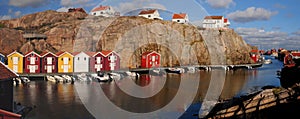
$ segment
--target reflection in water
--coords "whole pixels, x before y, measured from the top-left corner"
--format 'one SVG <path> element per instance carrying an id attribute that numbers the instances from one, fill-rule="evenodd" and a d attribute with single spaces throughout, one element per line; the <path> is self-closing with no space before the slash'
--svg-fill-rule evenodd
<path id="1" fill-rule="evenodd" d="M 115 105 L 132 112 L 146 112 L 159 109 L 167 104 L 179 93 L 178 88 L 181 80 L 192 83 L 187 83 L 191 88 L 182 89 L 183 97 L 192 96 L 190 92 L 195 91 L 192 87 L 196 85 L 192 84 L 193 80 L 199 80 L 199 85 L 196 96 L 191 98 L 195 99 L 193 103 L 201 103 L 206 95 L 207 95 L 209 86 L 212 79 L 213 72 L 200 71 L 195 73 L 175 74 L 167 74 L 165 79 L 154 78 L 155 80 L 146 75 L 141 77 L 140 79 L 129 79 L 140 86 L 145 87 L 149 86 L 152 91 L 156 88 L 161 88 L 157 85 L 157 81 L 161 80 L 165 80 L 165 83 L 163 87 L 158 93 L 151 97 L 143 99 L 130 96 L 119 89 L 119 85 L 125 84 L 125 82 L 120 81 L 108 83 L 89 82 L 91 83 L 84 82 L 76 82 L 75 85 L 71 84 L 59 84 L 43 81 L 32 81 L 26 85 L 15 86 L 14 91 L 14 100 L 24 105 L 32 106 L 34 105 L 37 107 L 27 115 L 27 118 L 34 119 L 45 119 L 49 118 L 62 119 L 68 118 L 77 119 L 86 119 L 95 118 L 85 107 L 82 103 L 86 101 L 98 103 L 105 99 L 103 97 L 99 99 L 91 98 L 96 96 L 99 90 L 99 85 L 105 94 Z M 251 91 L 258 91 L 263 85 L 271 85 L 278 86 L 279 81 L 275 80 L 277 75 L 271 70 L 277 70 L 275 69 L 266 67 L 262 67 L 262 70 L 244 70 L 226 71 L 225 82 L 219 100 L 228 99 L 232 97 L 249 93 Z M 179 100 L 177 105 L 174 111 L 181 112 L 187 111 L 187 109 L 190 104 L 184 100 Z M 187 113 L 189 116 L 182 116 L 182 119 L 186 117 L 190 118 L 190 115 L 199 113 L 199 107 L 193 111 Z M 83 86 L 79 89 L 74 86 L 80 83 L 82 83 L 86 86 Z M 84 96 L 79 98 L 77 91 L 81 91 Z M 130 117 L 134 117 L 134 115 L 127 115 Z M 218 78 L 214 81 L 218 83 Z M 102 112 L 106 110 L 98 110 Z M 143 91 L 147 93 L 147 90 Z M 161 113 L 167 113 L 166 111 Z M 172 113 L 168 115 L 174 114 Z"/>

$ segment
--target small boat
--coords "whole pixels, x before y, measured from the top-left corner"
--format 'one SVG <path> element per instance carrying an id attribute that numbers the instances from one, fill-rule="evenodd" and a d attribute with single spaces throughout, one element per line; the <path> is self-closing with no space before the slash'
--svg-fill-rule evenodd
<path id="1" fill-rule="evenodd" d="M 150 75 L 159 76 L 165 75 L 167 73 L 165 71 L 158 68 L 159 69 L 153 69 L 149 70 L 149 73 Z"/>
<path id="2" fill-rule="evenodd" d="M 100 72 L 96 74 L 90 74 L 92 80 L 94 80 L 100 82 L 107 82 L 112 81 L 112 77 L 108 74 L 103 73 L 101 72 L 100 74 Z"/>
<path id="3" fill-rule="evenodd" d="M 167 67 L 166 72 L 171 73 L 175 73 L 179 74 L 184 73 L 184 69 L 182 68 L 168 68 Z"/>
<path id="4" fill-rule="evenodd" d="M 20 77 L 22 83 L 29 83 L 30 82 L 29 78 L 25 77 Z"/>
<path id="5" fill-rule="evenodd" d="M 271 64 L 272 62 L 272 60 L 270 59 L 266 59 L 265 61 L 264 59 L 264 64 Z"/>
<path id="6" fill-rule="evenodd" d="M 111 75 L 112 79 L 116 80 L 120 80 L 120 79 L 124 77 L 121 75 L 121 74 L 112 72 L 108 74 Z M 138 75 L 139 77 L 139 74 Z"/>
<path id="7" fill-rule="evenodd" d="M 57 75 L 52 76 L 56 79 L 56 82 L 63 82 L 65 80 L 63 78 Z"/>
<path id="8" fill-rule="evenodd" d="M 79 74 L 78 75 L 77 74 L 78 80 L 83 81 L 87 81 L 88 80 L 86 74 L 84 73 Z"/>
<path id="9" fill-rule="evenodd" d="M 13 81 L 14 81 L 14 85 L 17 85 L 22 84 L 21 79 L 19 78 L 14 78 Z"/>
<path id="10" fill-rule="evenodd" d="M 56 80 L 53 76 L 47 75 L 46 78 L 47 76 L 47 81 L 56 82 Z"/>
<path id="11" fill-rule="evenodd" d="M 63 77 L 65 82 L 67 83 L 72 81 L 72 78 L 68 75 L 62 75 L 62 77 Z"/>

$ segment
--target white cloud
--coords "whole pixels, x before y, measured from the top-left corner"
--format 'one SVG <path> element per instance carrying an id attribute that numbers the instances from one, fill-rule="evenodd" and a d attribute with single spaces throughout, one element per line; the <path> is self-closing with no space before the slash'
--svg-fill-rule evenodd
<path id="1" fill-rule="evenodd" d="M 159 9 L 166 10 L 166 7 L 163 5 L 158 3 L 154 3 L 156 2 L 152 0 L 134 0 L 131 2 L 122 2 L 117 5 L 119 6 L 115 6 L 113 7 L 122 14 L 125 13 L 138 9 L 145 8 L 154 8 Z"/>
<path id="2" fill-rule="evenodd" d="M 17 7 L 40 7 L 41 5 L 45 5 L 49 2 L 51 1 L 49 0 L 9 0 L 9 5 Z"/>
<path id="3" fill-rule="evenodd" d="M 294 32 L 291 34 L 298 35 L 300 36 L 300 30 Z"/>
<path id="4" fill-rule="evenodd" d="M 13 18 L 9 15 L 3 15 L 5 16 L 0 16 L 0 20 L 6 20 L 11 19 Z"/>
<path id="5" fill-rule="evenodd" d="M 60 4 L 63 6 L 67 7 L 74 6 L 91 6 L 95 4 L 93 0 L 61 0 Z"/>
<path id="6" fill-rule="evenodd" d="M 234 5 L 235 4 L 233 0 L 206 0 L 206 1 L 211 7 L 219 9 L 220 8 L 227 8 L 231 5 Z"/>
<path id="7" fill-rule="evenodd" d="M 17 17 L 21 16 L 21 11 L 17 11 L 14 13 L 15 17 Z"/>
<path id="8" fill-rule="evenodd" d="M 68 12 L 68 9 L 72 7 L 63 7 L 56 10 L 58 12 Z"/>
<path id="9" fill-rule="evenodd" d="M 242 23 L 256 21 L 260 21 L 269 20 L 271 17 L 272 16 L 277 14 L 277 12 L 273 12 L 265 9 L 263 8 L 259 8 L 251 7 L 249 8 L 248 8 L 244 11 L 238 11 L 240 10 L 227 14 L 227 16 L 228 18 L 233 21 Z"/>
<path id="10" fill-rule="evenodd" d="M 253 28 L 238 28 L 234 30 L 238 33 L 238 34 L 242 36 L 245 41 L 249 44 L 257 46 L 262 49 L 280 48 L 280 47 L 288 49 L 299 49 L 300 43 L 300 35 L 291 35 L 287 33 L 278 31 L 265 31 L 261 29 Z"/>

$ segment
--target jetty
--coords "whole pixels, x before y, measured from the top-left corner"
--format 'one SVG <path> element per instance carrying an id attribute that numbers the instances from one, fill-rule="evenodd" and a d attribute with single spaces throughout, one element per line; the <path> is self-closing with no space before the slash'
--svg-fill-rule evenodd
<path id="1" fill-rule="evenodd" d="M 148 72 L 152 69 L 159 69 L 164 70 L 170 68 L 186 68 L 184 69 L 191 67 L 192 67 L 196 68 L 200 70 L 204 70 L 209 71 L 213 69 L 221 69 L 228 70 L 245 69 L 251 69 L 260 67 L 264 64 L 262 63 L 257 63 L 253 64 L 247 64 L 231 65 L 199 65 L 183 66 L 167 67 L 148 68 L 133 68 L 128 71 L 130 71 L 140 73 Z"/>
<path id="2" fill-rule="evenodd" d="M 280 115 L 284 117 L 289 117 L 293 115 L 286 115 L 286 113 L 294 112 L 295 108 L 291 108 L 286 106 L 286 105 L 291 104 L 288 106 L 295 106 L 296 103 L 298 107 L 296 110 L 299 109 L 300 101 L 300 85 L 298 84 L 297 84 L 294 86 L 286 89 L 284 88 L 277 87 L 265 89 L 259 92 L 242 97 L 238 98 L 234 98 L 229 100 L 223 101 L 221 101 L 215 105 L 208 115 L 207 114 L 204 118 L 210 119 L 229 118 L 258 118 L 262 112 L 269 113 L 273 111 L 268 109 L 272 108 L 281 113 L 277 114 L 269 114 L 272 115 Z M 297 113 L 293 114 L 296 115 Z"/>

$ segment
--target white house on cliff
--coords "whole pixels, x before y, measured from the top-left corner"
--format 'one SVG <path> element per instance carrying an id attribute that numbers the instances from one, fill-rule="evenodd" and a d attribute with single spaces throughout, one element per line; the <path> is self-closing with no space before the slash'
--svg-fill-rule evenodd
<path id="1" fill-rule="evenodd" d="M 204 28 L 227 28 L 230 24 L 230 23 L 228 19 L 223 17 L 224 16 L 206 16 L 203 21 L 203 23 L 202 23 Z"/>
<path id="2" fill-rule="evenodd" d="M 161 18 L 159 13 L 158 10 L 153 9 L 151 10 L 142 10 L 139 14 L 138 16 L 144 17 L 150 19 L 158 19 L 162 20 L 164 18 Z"/>
<path id="3" fill-rule="evenodd" d="M 104 6 L 100 5 L 100 6 L 93 8 L 91 12 L 89 13 L 92 15 L 97 16 L 112 17 L 117 15 L 119 13 L 117 12 L 110 6 Z"/>
<path id="4" fill-rule="evenodd" d="M 172 21 L 174 22 L 181 23 L 185 24 L 189 22 L 189 19 L 187 14 L 185 13 L 182 13 L 178 14 L 173 14 Z"/>

